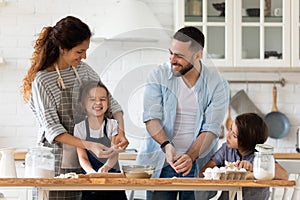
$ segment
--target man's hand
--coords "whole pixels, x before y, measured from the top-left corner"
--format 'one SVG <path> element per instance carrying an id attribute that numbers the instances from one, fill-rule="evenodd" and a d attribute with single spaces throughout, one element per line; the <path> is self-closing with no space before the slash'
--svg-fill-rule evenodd
<path id="1" fill-rule="evenodd" d="M 174 159 L 176 155 L 176 151 L 174 147 L 170 142 L 169 144 L 168 144 L 164 147 L 165 149 L 166 159 L 167 163 L 169 163 L 172 167 L 172 165 L 174 161 Z"/>
<path id="2" fill-rule="evenodd" d="M 175 159 L 175 163 L 174 161 L 172 165 L 171 165 L 174 169 L 176 172 L 177 173 L 184 173 L 181 175 L 185 176 L 188 175 L 192 168 L 193 161 L 192 161 L 191 157 L 187 154 L 180 154 L 182 155 L 178 155 Z"/>

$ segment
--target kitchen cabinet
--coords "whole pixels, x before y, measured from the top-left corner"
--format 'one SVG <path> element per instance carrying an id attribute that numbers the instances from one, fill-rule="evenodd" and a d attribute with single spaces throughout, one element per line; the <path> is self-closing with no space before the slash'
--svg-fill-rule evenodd
<path id="1" fill-rule="evenodd" d="M 292 19 L 292 23 L 291 27 L 292 33 L 291 31 L 292 47 L 292 66 L 295 67 L 300 67 L 300 27 L 300 1 L 298 0 L 293 0 L 292 2 L 291 0 L 292 15 L 291 13 Z"/>
<path id="2" fill-rule="evenodd" d="M 225 16 L 222 16 L 222 12 L 217 10 L 213 8 L 212 3 L 216 3 L 218 1 L 196 0 L 176 0 L 174 6 L 175 4 L 175 29 L 177 30 L 184 26 L 194 26 L 200 29 L 204 34 L 206 39 L 204 48 L 205 52 L 204 53 L 203 60 L 207 61 L 212 59 L 214 65 L 219 66 L 233 66 L 233 36 L 232 32 L 233 22 L 233 7 L 227 5 L 232 5 L 234 0 L 225 0 Z"/>
<path id="3" fill-rule="evenodd" d="M 28 200 L 32 199 L 32 189 L 31 187 L 25 188 L 25 187 L 21 189 L 19 188 L 15 188 L 11 187 L 13 188 L 1 188 L 0 191 L 0 200 Z M 15 163 L 17 175 L 18 178 L 23 178 L 24 176 L 25 169 L 24 164 L 24 157 L 26 153 L 24 152 L 18 152 L 14 154 L 15 159 Z"/>
<path id="4" fill-rule="evenodd" d="M 218 67 L 245 67 L 249 66 L 254 67 L 287 67 L 300 65 L 299 38 L 299 1 L 293 1 L 275 0 L 241 0 L 237 1 L 231 0 L 177 0 L 175 3 L 175 29 L 185 26 L 195 26 L 202 30 L 206 38 L 206 45 L 204 49 L 208 53 L 204 58 L 204 62 L 208 57 Z M 222 10 L 222 3 L 225 3 L 224 7 Z"/>
<path id="5" fill-rule="evenodd" d="M 12 188 L 1 190 L 0 191 L 0 200 L 27 200 L 32 199 L 32 195 L 28 193 L 29 191 L 27 189 L 23 189 L 15 188 L 12 187 Z M 30 190 L 31 193 L 31 187 L 29 190 Z"/>

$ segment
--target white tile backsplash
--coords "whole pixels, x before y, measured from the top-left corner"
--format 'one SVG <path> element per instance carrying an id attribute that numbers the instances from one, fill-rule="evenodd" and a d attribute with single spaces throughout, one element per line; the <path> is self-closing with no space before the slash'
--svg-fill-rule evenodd
<path id="1" fill-rule="evenodd" d="M 0 65 L 0 148 L 6 146 L 13 146 L 21 148 L 27 148 L 35 144 L 37 130 L 37 126 L 32 114 L 28 109 L 28 105 L 24 104 L 20 91 L 22 80 L 30 64 L 30 57 L 33 51 L 33 42 L 43 26 L 53 25 L 57 20 L 67 15 L 75 15 L 88 23 L 93 31 L 97 24 L 104 21 L 102 17 L 105 10 L 109 5 L 110 0 L 68 0 L 64 1 L 56 0 L 52 1 L 42 0 L 7 0 L 6 5 L 0 6 L 0 57 L 4 58 L 7 63 Z M 130 142 L 129 148 L 138 148 L 146 132 L 142 120 L 142 87 L 149 70 L 159 63 L 168 61 L 168 52 L 156 49 L 138 49 L 139 44 L 135 43 L 117 42 L 109 43 L 109 48 L 92 41 L 88 60 L 100 75 L 103 81 L 122 105 L 125 113 L 125 126 Z M 270 72 L 266 73 L 254 72 L 224 72 L 223 75 L 229 80 L 278 80 L 285 77 L 286 83 L 285 87 L 277 86 L 278 96 L 277 102 L 279 110 L 287 115 L 291 123 L 290 133 L 284 139 L 276 140 L 270 138 L 267 142 L 273 145 L 277 152 L 294 152 L 296 140 L 296 127 L 300 126 L 300 89 L 299 72 Z M 272 97 L 272 84 L 230 84 L 233 96 L 239 89 L 244 89 L 260 110 L 265 114 L 271 111 Z M 173 0 L 143 0 L 152 10 L 164 28 L 173 30 Z M 95 56 L 99 61 L 94 61 Z M 111 26 L 118 26 L 117 23 Z M 115 58 L 118 53 L 119 57 Z"/>

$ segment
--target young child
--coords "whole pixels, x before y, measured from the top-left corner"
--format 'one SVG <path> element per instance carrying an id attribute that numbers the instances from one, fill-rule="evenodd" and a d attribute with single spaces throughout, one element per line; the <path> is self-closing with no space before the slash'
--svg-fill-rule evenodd
<path id="1" fill-rule="evenodd" d="M 216 166 L 220 167 L 225 166 L 225 161 L 231 162 L 235 162 L 238 168 L 244 168 L 248 171 L 253 172 L 253 163 L 255 148 L 256 144 L 263 144 L 267 140 L 268 136 L 268 132 L 267 127 L 265 123 L 261 117 L 254 113 L 246 113 L 238 116 L 236 118 L 233 122 L 231 128 L 227 134 L 226 141 L 214 155 L 208 163 L 204 166 L 200 172 L 199 176 L 203 178 L 203 173 L 207 167 L 211 167 L 212 168 Z M 259 188 L 243 187 L 243 200 L 255 199 L 266 200 L 269 198 L 269 188 Z M 275 161 L 275 179 L 288 179 L 288 172 Z M 221 197 L 218 199 L 228 199 L 228 192 L 223 191 Z"/>
<path id="2" fill-rule="evenodd" d="M 121 151 L 114 147 L 111 141 L 117 134 L 118 125 L 116 120 L 108 118 L 107 114 L 109 111 L 109 93 L 107 88 L 100 82 L 91 81 L 82 85 L 79 95 L 79 102 L 86 115 L 86 119 L 74 126 L 74 136 L 75 136 L 88 141 L 98 142 L 108 147 L 114 148 L 115 154 L 108 158 L 97 158 L 91 151 L 81 148 L 77 148 L 78 155 L 80 164 L 86 173 L 95 173 L 120 172 L 118 161 L 118 153 Z M 82 200 L 103 199 L 127 199 L 125 191 L 85 191 L 82 195 Z"/>

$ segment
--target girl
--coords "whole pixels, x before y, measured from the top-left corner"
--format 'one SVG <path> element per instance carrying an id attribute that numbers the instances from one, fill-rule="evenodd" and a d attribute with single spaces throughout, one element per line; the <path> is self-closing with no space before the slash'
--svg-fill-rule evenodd
<path id="1" fill-rule="evenodd" d="M 267 140 L 268 136 L 268 132 L 267 127 L 265 123 L 261 117 L 254 113 L 246 113 L 238 116 L 236 118 L 233 122 L 231 128 L 227 134 L 226 141 L 219 149 L 214 155 L 208 163 L 204 166 L 200 172 L 199 176 L 203 178 L 203 173 L 206 168 L 210 167 L 219 166 L 217 167 L 225 166 L 225 161 L 231 162 L 235 162 L 238 168 L 244 168 L 248 171 L 253 171 L 253 163 L 255 148 L 256 144 L 263 144 Z M 266 200 L 269 198 L 269 188 L 257 188 L 243 187 L 243 200 L 255 199 Z M 275 163 L 275 179 L 288 179 L 288 172 L 277 163 Z M 220 199 L 228 199 L 228 192 L 222 192 Z"/>
<path id="2" fill-rule="evenodd" d="M 108 118 L 110 108 L 108 90 L 101 82 L 92 81 L 85 84 L 81 87 L 79 95 L 79 102 L 86 115 L 86 119 L 74 126 L 74 136 L 78 137 L 81 139 L 99 143 L 108 147 L 112 148 L 115 153 L 108 158 L 98 158 L 91 151 L 78 147 L 77 146 L 77 151 L 80 164 L 86 173 L 95 173 L 120 172 L 118 161 L 118 153 L 120 150 L 111 142 L 113 138 L 117 136 L 118 124 L 116 120 Z M 126 196 L 125 191 L 83 191 L 83 200 L 102 199 L 127 199 Z"/>

